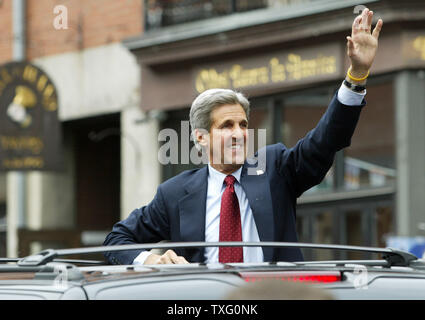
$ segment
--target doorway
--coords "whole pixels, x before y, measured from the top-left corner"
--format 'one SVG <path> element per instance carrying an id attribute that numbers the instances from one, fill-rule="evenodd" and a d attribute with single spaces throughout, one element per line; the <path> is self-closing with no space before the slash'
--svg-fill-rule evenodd
<path id="1" fill-rule="evenodd" d="M 108 115 L 84 119 L 70 122 L 74 135 L 75 169 L 76 176 L 75 184 L 76 206 L 76 228 L 81 231 L 96 230 L 106 231 L 111 229 L 114 223 L 118 221 L 120 217 L 120 185 L 121 181 L 120 130 L 120 114 Z"/>

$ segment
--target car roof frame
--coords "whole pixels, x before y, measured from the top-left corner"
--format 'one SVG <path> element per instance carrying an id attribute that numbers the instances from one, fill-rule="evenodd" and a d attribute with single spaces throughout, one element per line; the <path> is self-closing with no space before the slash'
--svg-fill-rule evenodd
<path id="1" fill-rule="evenodd" d="M 17 261 L 18 266 L 32 266 L 43 265 L 54 260 L 59 257 L 77 254 L 100 253 L 119 251 L 161 249 L 191 248 L 208 247 L 237 247 L 241 246 L 248 247 L 268 247 L 291 248 L 303 248 L 352 251 L 374 253 L 380 253 L 387 262 L 387 267 L 396 266 L 409 266 L 413 261 L 418 262 L 418 258 L 414 255 L 408 252 L 392 248 L 381 248 L 341 245 L 301 243 L 297 242 L 164 242 L 159 243 L 143 244 L 133 244 L 106 246 L 66 249 L 47 249 L 33 255 L 28 256 Z"/>

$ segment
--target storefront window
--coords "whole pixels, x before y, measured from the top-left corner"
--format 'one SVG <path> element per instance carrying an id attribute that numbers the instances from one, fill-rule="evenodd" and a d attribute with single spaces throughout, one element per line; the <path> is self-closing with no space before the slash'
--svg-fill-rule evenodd
<path id="1" fill-rule="evenodd" d="M 297 92 L 289 94 L 284 97 L 281 115 L 281 125 L 280 129 L 283 142 L 288 148 L 292 147 L 310 131 L 316 126 L 322 116 L 325 112 L 334 92 L 333 88 L 325 87 L 327 88 L 307 89 Z M 334 171 L 333 166 L 328 172 L 322 182 L 318 185 L 308 190 L 306 194 L 318 192 L 331 192 L 334 188 Z"/>
<path id="2" fill-rule="evenodd" d="M 0 173 L 0 257 L 6 257 L 6 233 L 7 229 L 6 208 L 6 174 Z"/>
<path id="3" fill-rule="evenodd" d="M 273 132 L 273 127 L 271 123 L 270 114 L 270 110 L 266 102 L 262 100 L 254 100 L 254 98 L 251 102 L 250 114 L 249 119 L 249 129 L 253 129 L 253 135 L 251 134 L 250 138 L 254 143 L 254 152 L 256 152 L 259 148 L 263 147 L 264 141 L 266 145 L 273 143 L 273 138 L 272 140 Z"/>
<path id="4" fill-rule="evenodd" d="M 369 189 L 392 186 L 396 179 L 395 160 L 394 104 L 392 93 L 392 81 L 370 80 L 366 99 L 367 105 L 363 109 L 350 146 L 337 154 L 333 165 L 322 182 L 304 193 L 298 204 L 297 215 L 297 229 L 300 242 L 309 242 L 321 244 L 336 244 L 360 246 L 385 247 L 388 237 L 394 233 L 394 190 L 371 198 Z M 288 147 L 292 147 L 312 129 L 314 128 L 325 111 L 338 85 L 334 87 L 309 89 L 284 95 L 281 116 L 281 132 L 284 144 Z M 381 258 L 376 255 L 364 252 L 315 250 L 305 249 L 303 252 L 307 260 L 325 259 L 352 259 Z M 357 191 L 369 191 L 340 201 L 334 194 L 343 191 Z M 311 196 L 320 196 L 313 202 L 305 201 Z M 323 200 L 324 193 L 329 200 Z"/>
<path id="5" fill-rule="evenodd" d="M 7 230 L 6 217 L 6 203 L 1 201 L 0 202 L 0 257 L 6 257 L 7 253 L 6 244 L 6 234 Z"/>
<path id="6" fill-rule="evenodd" d="M 190 161 L 190 156 L 188 162 L 182 161 L 183 157 L 182 153 L 184 152 L 188 153 L 194 149 L 194 143 L 190 136 L 189 115 L 189 109 L 183 109 L 179 110 L 168 111 L 165 119 L 161 124 L 161 131 L 165 129 L 167 130 L 171 130 L 176 133 L 177 143 L 173 151 L 177 151 L 177 159 L 172 158 L 171 149 L 169 149 L 165 155 L 169 160 L 162 163 L 162 181 L 167 180 L 186 170 L 203 167 L 203 164 L 195 164 Z M 160 148 L 166 144 L 170 144 L 170 136 L 164 141 L 159 141 Z M 182 150 L 183 143 L 188 146 L 188 150 Z"/>
<path id="7" fill-rule="evenodd" d="M 332 211 L 326 211 L 321 213 L 314 216 L 313 225 L 313 243 L 328 244 L 334 244 L 333 233 L 333 229 L 335 228 L 333 222 L 333 215 Z M 335 259 L 334 251 L 329 250 L 315 250 L 315 258 L 318 260 L 330 260 Z"/>
<path id="8" fill-rule="evenodd" d="M 343 150 L 343 157 L 335 159 L 334 164 L 320 184 L 308 190 L 306 194 L 321 192 L 333 192 L 339 190 L 353 190 L 386 186 L 394 184 L 396 173 L 395 167 L 394 128 L 394 115 L 392 89 L 392 82 L 376 83 L 368 86 L 366 99 L 367 105 L 363 109 L 357 126 L 351 141 L 351 145 Z M 281 114 L 282 118 L 280 127 L 283 143 L 288 147 L 292 147 L 312 129 L 314 128 L 326 110 L 336 88 L 331 87 L 307 89 L 285 95 Z M 343 167 L 339 186 L 335 183 L 336 175 L 335 164 Z"/>
<path id="9" fill-rule="evenodd" d="M 345 221 L 346 231 L 345 229 L 346 237 L 346 243 L 349 245 L 360 246 L 364 245 L 363 240 L 364 236 L 362 230 L 362 212 L 357 210 L 350 210 L 345 213 Z M 347 253 L 349 259 L 364 259 L 363 253 L 359 252 L 353 252 L 351 251 Z"/>
<path id="10" fill-rule="evenodd" d="M 349 190 L 372 187 L 379 187 L 393 184 L 396 178 L 395 163 L 395 154 L 394 141 L 395 137 L 394 126 L 394 121 L 393 90 L 391 81 L 386 83 L 368 85 L 368 90 L 366 98 L 367 103 L 366 107 L 362 110 L 361 116 L 355 132 L 353 136 L 351 146 L 344 151 L 345 157 L 345 165 L 344 188 Z"/>
<path id="11" fill-rule="evenodd" d="M 319 204 L 300 205 L 297 211 L 297 229 L 298 237 L 300 242 L 321 244 L 334 244 L 355 246 L 378 247 L 386 247 L 388 238 L 394 234 L 394 227 L 392 201 L 390 195 L 385 195 L 372 199 L 359 199 L 359 201 L 333 200 L 323 207 Z M 307 260 L 362 259 L 380 259 L 379 255 L 365 252 L 338 250 L 312 249 L 303 249 L 304 258 Z"/>

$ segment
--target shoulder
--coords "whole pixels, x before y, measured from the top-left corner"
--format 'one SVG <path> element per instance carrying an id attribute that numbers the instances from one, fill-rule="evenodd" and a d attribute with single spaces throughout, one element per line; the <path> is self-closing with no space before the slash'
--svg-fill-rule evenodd
<path id="1" fill-rule="evenodd" d="M 249 170 L 253 169 L 257 171 L 259 170 L 268 171 L 269 173 L 273 172 L 274 168 L 279 167 L 282 161 L 282 158 L 286 157 L 289 149 L 282 143 L 277 143 L 275 144 L 271 144 L 263 147 L 258 150 L 253 157 L 248 158 L 245 163 L 245 167 Z"/>
<path id="2" fill-rule="evenodd" d="M 287 150 L 289 149 L 282 143 L 277 143 L 275 144 L 271 144 L 264 147 L 258 150 L 255 155 L 255 158 L 257 158 L 263 154 L 264 156 L 264 153 L 267 157 L 271 157 L 271 159 L 281 156 L 281 154 Z"/>

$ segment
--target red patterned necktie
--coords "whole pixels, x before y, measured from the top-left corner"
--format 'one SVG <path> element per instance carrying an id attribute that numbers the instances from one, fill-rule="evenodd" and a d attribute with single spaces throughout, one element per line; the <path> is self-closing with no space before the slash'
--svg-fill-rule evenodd
<path id="1" fill-rule="evenodd" d="M 229 174 L 224 180 L 226 187 L 221 200 L 220 220 L 219 233 L 219 241 L 242 241 L 242 233 L 239 203 L 234 189 L 235 177 Z M 219 262 L 223 263 L 238 262 L 243 262 L 243 247 L 219 247 Z"/>

